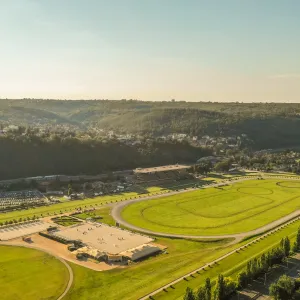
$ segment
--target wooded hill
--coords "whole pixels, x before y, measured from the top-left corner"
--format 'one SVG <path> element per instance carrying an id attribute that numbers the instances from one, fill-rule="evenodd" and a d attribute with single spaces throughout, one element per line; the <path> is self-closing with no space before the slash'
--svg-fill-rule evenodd
<path id="1" fill-rule="evenodd" d="M 9 123 L 17 125 L 52 124 L 65 124 L 83 129 L 91 126 L 119 132 L 126 132 L 159 135 L 174 133 L 186 133 L 192 135 L 230 136 L 245 133 L 255 142 L 255 148 L 269 148 L 285 147 L 297 145 L 300 137 L 300 104 L 266 103 L 224 103 L 202 102 L 149 102 L 129 100 L 93 100 L 85 101 L 79 100 L 75 101 L 55 100 L 7 100 L 1 99 L 0 104 L 0 122 Z"/>

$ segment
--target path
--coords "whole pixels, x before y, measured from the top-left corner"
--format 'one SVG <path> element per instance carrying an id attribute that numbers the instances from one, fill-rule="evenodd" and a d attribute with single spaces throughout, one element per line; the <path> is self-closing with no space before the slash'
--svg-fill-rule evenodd
<path id="1" fill-rule="evenodd" d="M 138 199 L 127 200 L 120 203 L 114 206 L 111 214 L 115 221 L 130 229 L 149 234 L 157 236 L 173 238 L 180 238 L 187 239 L 191 238 L 198 239 L 217 239 L 234 238 L 234 243 L 248 236 L 260 234 L 272 229 L 293 219 L 300 216 L 300 210 L 297 210 L 292 213 L 272 222 L 254 230 L 240 233 L 236 234 L 216 235 L 193 235 L 171 234 L 167 233 L 157 232 L 139 227 L 131 224 L 124 220 L 121 215 L 122 210 L 128 205 L 142 201 L 145 201 L 162 197 L 169 196 L 192 191 L 197 189 L 192 188 L 190 189 L 177 191 L 153 196 L 145 197 Z M 226 181 L 221 183 L 213 184 L 203 187 L 204 188 L 216 187 L 221 186 L 225 184 L 231 184 L 247 180 L 252 180 L 254 176 L 240 179 L 233 181 Z M 288 179 L 285 177 L 275 177 L 281 179 Z M 270 177 L 263 176 L 266 178 L 270 178 L 274 179 L 274 176 Z M 293 180 L 300 180 L 298 179 L 287 178 Z"/>
<path id="2" fill-rule="evenodd" d="M 219 262 L 224 259 L 242 249 L 264 238 L 282 228 L 286 226 L 295 221 L 296 220 L 292 220 L 287 223 L 276 228 L 244 245 L 240 247 L 235 249 L 228 253 L 215 260 L 208 263 L 203 266 L 198 268 L 193 271 L 186 274 L 173 281 L 146 295 L 141 298 L 138 299 L 141 300 L 148 300 L 150 296 L 153 296 L 161 292 L 165 289 L 169 288 L 173 285 L 180 282 L 181 281 L 186 277 L 190 276 L 214 264 Z M 300 218 L 297 218 L 298 221 Z"/>
<path id="3" fill-rule="evenodd" d="M 58 256 L 57 256 L 50 252 L 38 247 L 30 245 L 17 245 L 13 243 L 5 242 L 1 242 L 0 245 L 11 246 L 16 246 L 20 247 L 29 248 L 37 250 L 42 251 L 54 257 L 64 264 L 67 269 L 69 273 L 69 280 L 67 285 L 64 291 L 57 299 L 58 300 L 60 300 L 64 298 L 69 291 L 73 283 L 74 277 L 74 275 L 72 269 L 66 261 Z"/>

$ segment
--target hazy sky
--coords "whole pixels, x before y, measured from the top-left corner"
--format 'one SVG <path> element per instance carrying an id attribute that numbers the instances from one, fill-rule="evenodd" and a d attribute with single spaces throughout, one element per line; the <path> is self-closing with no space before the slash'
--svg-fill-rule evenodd
<path id="1" fill-rule="evenodd" d="M 97 98 L 111 99 L 130 98 L 146 100 L 168 100 L 173 99 L 191 101 L 273 101 L 300 102 L 300 0 L 105 0 L 0 0 L 0 97 L 30 97 L 80 99 Z"/>

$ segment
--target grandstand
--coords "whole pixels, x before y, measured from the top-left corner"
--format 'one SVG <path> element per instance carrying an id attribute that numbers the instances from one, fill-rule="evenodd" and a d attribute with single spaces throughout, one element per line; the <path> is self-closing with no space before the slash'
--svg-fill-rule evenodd
<path id="1" fill-rule="evenodd" d="M 134 172 L 135 182 L 140 184 L 143 183 L 165 183 L 187 178 L 189 177 L 187 170 L 191 167 L 187 165 L 181 165 L 175 164 L 177 165 L 170 165 L 148 168 L 138 168 L 134 170 Z"/>
<path id="2" fill-rule="evenodd" d="M 47 198 L 43 196 L 43 194 L 36 190 L 32 191 L 33 190 L 26 190 L 22 191 L 14 191 L 0 192 L 0 210 L 5 210 L 28 207 L 29 206 L 37 206 L 46 205 L 48 202 Z"/>

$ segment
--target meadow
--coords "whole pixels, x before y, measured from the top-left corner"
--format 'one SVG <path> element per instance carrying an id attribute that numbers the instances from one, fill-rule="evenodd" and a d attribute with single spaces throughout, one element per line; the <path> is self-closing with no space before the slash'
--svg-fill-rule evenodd
<path id="1" fill-rule="evenodd" d="M 163 186 L 138 186 L 134 188 L 134 191 L 126 192 L 118 194 L 99 196 L 91 198 L 87 198 L 83 200 L 66 200 L 62 197 L 61 199 L 63 199 L 61 203 L 54 204 L 47 206 L 43 206 L 35 208 L 13 211 L 5 213 L 0 213 L 0 222 L 9 221 L 15 219 L 33 217 L 34 215 L 40 217 L 44 217 L 61 213 L 74 211 L 77 208 L 81 207 L 82 209 L 106 205 L 130 199 L 154 195 L 165 193 L 171 190 L 193 186 L 195 184 L 194 180 L 189 182 L 181 182 L 174 184 Z"/>
<path id="2" fill-rule="evenodd" d="M 275 179 L 259 180 L 255 179 L 240 182 L 221 187 L 204 189 L 171 196 L 162 197 L 162 198 L 138 202 L 126 206 L 122 212 L 122 216 L 127 222 L 139 227 L 158 232 L 177 234 L 196 235 L 210 235 L 235 234 L 250 231 L 259 228 L 292 212 L 299 208 L 300 188 L 300 181 Z"/>
<path id="3" fill-rule="evenodd" d="M 110 214 L 111 212 L 111 207 L 106 206 L 91 212 L 82 213 L 74 215 L 74 216 L 83 220 L 86 220 L 87 218 L 100 217 L 102 218 L 98 220 L 99 222 L 104 223 L 113 226 L 117 225 L 114 223 L 116 223 Z"/>
<path id="4" fill-rule="evenodd" d="M 69 274 L 67 268 L 57 259 L 43 252 L 31 249 L 20 247 L 0 246 L 0 279 L 1 299 L 10 300 L 20 299 L 41 300 L 41 294 L 43 299 L 51 300 L 55 300 L 62 294 L 65 289 L 69 279 Z"/>
<path id="5" fill-rule="evenodd" d="M 43 216 L 43 217 L 56 214 L 73 211 L 77 208 L 81 207 L 82 209 L 89 208 L 93 206 L 96 207 L 99 205 L 104 205 L 114 203 L 120 201 L 126 200 L 132 198 L 136 198 L 142 196 L 142 195 L 136 192 L 124 192 L 126 193 L 112 195 L 100 196 L 92 198 L 87 198 L 83 200 L 79 200 L 67 201 L 55 204 L 49 206 L 45 206 L 23 210 L 14 211 L 0 214 L 0 222 L 3 222 L 15 219 L 31 217 L 35 215 L 39 217 Z M 156 188 L 150 188 L 149 193 L 146 189 L 147 195 L 152 195 L 162 191 L 162 189 Z"/>
<path id="6" fill-rule="evenodd" d="M 234 281 L 238 274 L 245 268 L 248 261 L 254 258 L 258 257 L 279 245 L 281 239 L 288 236 L 293 244 L 300 222 L 297 221 L 289 225 L 268 236 L 263 239 L 244 248 L 240 251 L 236 252 L 224 259 L 220 262 L 193 275 L 186 278 L 173 286 L 173 288 L 169 288 L 153 297 L 154 300 L 182 300 L 187 287 L 190 287 L 195 290 L 205 283 L 205 279 L 209 277 L 212 281 L 214 283 L 218 275 L 222 274 L 226 277 L 231 277 Z"/>
<path id="7" fill-rule="evenodd" d="M 227 240 L 213 241 L 206 241 L 186 240 L 159 238 L 156 242 L 168 246 L 168 254 L 162 254 L 139 263 L 133 264 L 124 269 L 119 269 L 103 272 L 96 272 L 70 263 L 74 273 L 74 283 L 65 300 L 94 300 L 108 299 L 115 300 L 119 299 L 134 300 L 138 299 L 158 288 L 170 282 L 243 245 L 252 240 L 243 241 L 238 244 L 226 246 Z M 300 222 L 298 221 L 278 231 L 241 251 L 233 254 L 216 265 L 197 274 L 186 278 L 172 288 L 169 288 L 152 298 L 158 300 L 170 299 L 173 300 L 182 300 L 186 287 L 197 288 L 204 283 L 205 279 L 209 277 L 213 280 L 221 273 L 234 279 L 240 270 L 244 268 L 248 260 L 260 255 L 264 252 L 277 245 L 282 237 L 288 236 L 293 240 L 299 226 Z"/>

